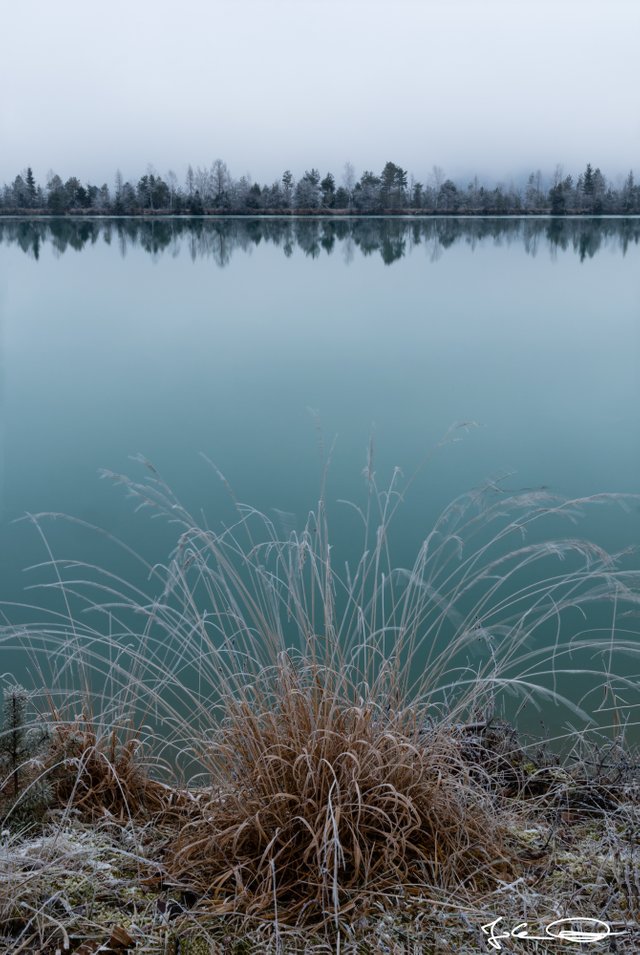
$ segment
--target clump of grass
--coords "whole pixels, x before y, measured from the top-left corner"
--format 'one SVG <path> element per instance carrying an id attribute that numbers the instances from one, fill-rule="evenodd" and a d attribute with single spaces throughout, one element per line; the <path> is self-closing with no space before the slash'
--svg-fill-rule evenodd
<path id="1" fill-rule="evenodd" d="M 85 817 L 102 817 L 108 815 L 123 823 L 135 817 L 149 816 L 166 808 L 168 796 L 167 786 L 152 778 L 141 757 L 143 743 L 129 727 L 122 730 L 114 727 L 102 732 L 94 719 L 85 715 L 69 721 L 62 719 L 60 713 L 53 713 L 45 772 L 53 791 L 55 805 L 74 809 Z"/>
<path id="2" fill-rule="evenodd" d="M 210 745 L 211 774 L 222 790 L 212 789 L 194 819 L 182 829 L 167 862 L 171 872 L 218 907 L 263 915 L 276 910 L 283 921 L 337 919 L 365 897 L 429 884 L 459 894 L 462 885 L 470 892 L 509 872 L 503 825 L 495 815 L 495 804 L 463 759 L 460 741 L 439 726 L 424 730 L 408 707 L 391 713 L 368 701 L 352 702 L 351 688 L 340 675 L 316 667 L 308 668 L 286 656 L 271 670 L 263 674 L 243 698 L 228 698 L 225 720 Z"/>
<path id="3" fill-rule="evenodd" d="M 353 511 L 363 547 L 356 564 L 336 569 L 324 491 L 302 527 L 281 536 L 270 517 L 236 501 L 236 522 L 215 532 L 184 508 L 151 465 L 143 482 L 114 474 L 139 504 L 177 525 L 177 543 L 168 565 L 145 566 L 154 588 L 152 596 L 112 572 L 71 561 L 49 560 L 64 607 L 47 621 L 21 630 L 35 653 L 62 652 L 60 674 L 89 689 L 99 681 L 110 688 L 100 714 L 101 734 L 84 720 L 56 728 L 54 766 L 77 769 L 58 789 L 61 799 L 92 813 L 105 806 L 114 817 L 156 812 L 158 824 L 174 828 L 163 853 L 167 876 L 211 911 L 270 917 L 278 925 L 354 918 L 370 903 L 413 893 L 466 904 L 512 872 L 514 853 L 506 834 L 514 808 L 470 747 L 466 728 L 487 721 L 513 697 L 512 711 L 546 700 L 584 727 L 590 724 L 593 694 L 605 688 L 617 735 L 632 723 L 638 680 L 634 674 L 616 675 L 616 654 L 638 655 L 637 637 L 623 615 L 638 605 L 638 572 L 626 569 L 626 553 L 614 555 L 574 535 L 557 538 L 558 520 L 576 523 L 583 508 L 624 500 L 614 495 L 565 502 L 543 490 L 512 493 L 495 483 L 452 501 L 428 532 L 411 567 L 397 567 L 389 528 L 402 498 L 399 471 L 382 493 L 376 483 L 371 454 L 365 470 L 367 500 Z M 157 761 L 141 766 L 133 738 L 124 742 L 107 727 L 123 725 L 122 715 L 143 729 L 146 749 Z M 174 805 L 168 805 L 159 775 L 174 768 Z M 584 682 L 581 699 L 570 692 L 576 676 Z M 608 608 L 605 622 L 590 615 Z M 180 775 L 191 775 L 189 791 Z"/>

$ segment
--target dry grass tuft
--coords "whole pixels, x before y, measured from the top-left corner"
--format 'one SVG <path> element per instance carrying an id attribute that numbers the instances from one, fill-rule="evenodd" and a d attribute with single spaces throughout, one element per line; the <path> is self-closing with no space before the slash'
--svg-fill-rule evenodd
<path id="1" fill-rule="evenodd" d="M 92 719 L 83 717 L 67 723 L 59 718 L 53 721 L 46 768 L 46 776 L 53 790 L 54 804 L 62 807 L 73 808 L 86 816 L 112 816 L 121 821 L 161 811 L 166 807 L 169 790 L 167 786 L 151 778 L 141 758 L 142 745 L 137 737 L 111 728 L 102 735 Z"/>
<path id="2" fill-rule="evenodd" d="M 211 748 L 213 778 L 225 788 L 211 794 L 198 815 L 180 833 L 168 862 L 169 869 L 193 890 L 208 897 L 215 908 L 261 914 L 275 911 L 284 922 L 334 919 L 372 895 L 432 885 L 459 895 L 462 891 L 477 891 L 490 880 L 509 873 L 503 827 L 488 796 L 488 788 L 472 777 L 455 734 L 442 727 L 425 731 L 409 711 L 382 712 L 370 703 L 353 704 L 346 693 L 336 692 L 343 681 L 321 669 L 300 670 L 287 657 L 255 686 L 252 700 L 229 700 L 227 719 Z"/>

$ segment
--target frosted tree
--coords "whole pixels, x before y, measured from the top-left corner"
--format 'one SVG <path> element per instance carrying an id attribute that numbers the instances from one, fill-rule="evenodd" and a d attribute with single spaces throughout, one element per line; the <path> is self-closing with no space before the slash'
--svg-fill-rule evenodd
<path id="1" fill-rule="evenodd" d="M 32 207 L 35 205 L 36 196 L 37 192 L 35 179 L 31 167 L 28 167 L 24 178 L 28 197 L 29 206 Z"/>
<path id="2" fill-rule="evenodd" d="M 210 171 L 205 168 L 197 167 L 195 174 L 195 184 L 196 190 L 199 194 L 203 203 L 210 206 L 212 198 L 212 180 Z"/>
<path id="3" fill-rule="evenodd" d="M 356 175 L 354 165 L 349 161 L 347 161 L 344 166 L 342 183 L 348 199 L 348 208 L 351 208 L 353 198 L 353 194 L 356 182 Z"/>
<path id="4" fill-rule="evenodd" d="M 195 175 L 191 164 L 189 164 L 186 175 L 185 184 L 186 191 L 187 197 L 190 201 L 192 199 L 195 189 Z"/>
<path id="5" fill-rule="evenodd" d="M 0 736 L 0 813 L 3 823 L 23 827 L 37 822 L 45 810 L 50 794 L 45 782 L 39 778 L 42 768 L 41 759 L 48 740 L 48 730 L 28 726 L 28 694 L 21 685 L 13 685 L 4 690 L 3 727 Z"/>
<path id="6" fill-rule="evenodd" d="M 211 169 L 211 182 L 214 205 L 219 207 L 227 204 L 229 197 L 229 189 L 231 181 L 231 177 L 227 165 L 219 158 L 213 162 Z"/>
<path id="7" fill-rule="evenodd" d="M 329 172 L 321 182 L 320 184 L 322 195 L 322 206 L 326 208 L 330 208 L 334 206 L 335 202 L 335 198 L 336 190 L 334 176 Z"/>
<path id="8" fill-rule="evenodd" d="M 433 165 L 431 174 L 429 178 L 429 184 L 434 207 L 437 211 L 441 188 L 445 180 L 445 173 L 442 167 L 438 165 Z"/>
<path id="9" fill-rule="evenodd" d="M 294 178 L 290 170 L 287 169 L 283 174 L 282 179 L 283 194 L 285 206 L 285 208 L 291 208 L 293 202 L 294 192 Z"/>
<path id="10" fill-rule="evenodd" d="M 310 170 L 306 171 L 298 183 L 295 192 L 295 204 L 298 209 L 314 209 L 319 207 L 321 201 L 320 178 L 320 174 L 317 169 L 313 168 Z"/>

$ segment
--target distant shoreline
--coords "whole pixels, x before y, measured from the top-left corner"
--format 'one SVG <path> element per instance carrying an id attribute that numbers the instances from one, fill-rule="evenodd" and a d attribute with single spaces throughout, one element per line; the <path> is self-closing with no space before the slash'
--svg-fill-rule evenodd
<path id="1" fill-rule="evenodd" d="M 8 210 L 0 209 L 0 217 L 7 219 L 154 219 L 256 219 L 273 218 L 356 219 L 374 220 L 407 218 L 414 219 L 500 219 L 615 220 L 640 219 L 639 213 L 609 213 L 597 214 L 590 212 L 555 214 L 548 210 L 502 212 L 492 211 L 474 212 L 468 211 L 448 212 L 408 209 L 392 210 L 376 213 L 365 213 L 344 209 L 253 210 L 249 212 L 210 210 L 195 214 L 187 211 L 155 210 L 142 210 L 120 214 L 104 210 L 76 209 L 54 214 L 47 210 L 21 209 Z"/>
<path id="2" fill-rule="evenodd" d="M 640 214 L 640 188 L 631 170 L 623 183 L 613 183 L 589 163 L 576 179 L 557 168 L 552 181 L 546 183 L 540 171 L 530 173 L 525 186 L 500 183 L 493 187 L 482 184 L 476 175 L 466 186 L 455 182 L 434 166 L 432 182 L 422 184 L 396 163 L 387 162 L 379 175 L 366 170 L 357 182 L 352 165 L 346 164 L 342 186 L 330 171 L 323 179 L 317 167 L 306 171 L 298 181 L 288 168 L 278 180 L 262 186 L 246 175 L 234 180 L 225 162 L 217 158 L 209 169 L 189 166 L 183 187 L 172 170 L 165 178 L 150 169 L 136 181 L 125 181 L 118 170 L 112 190 L 106 182 L 99 186 L 71 176 L 66 181 L 51 171 L 44 186 L 37 183 L 31 166 L 0 187 L 0 211 L 58 215 L 106 213 L 141 215 L 176 214 L 216 216 L 230 214 L 253 216 L 323 216 L 342 217 L 352 215 L 418 216 L 457 215 L 476 217 L 491 215 L 617 215 Z"/>

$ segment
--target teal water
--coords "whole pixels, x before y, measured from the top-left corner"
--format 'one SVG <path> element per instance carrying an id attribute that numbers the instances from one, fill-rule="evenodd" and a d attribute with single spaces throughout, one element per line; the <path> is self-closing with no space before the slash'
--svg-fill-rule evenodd
<path id="1" fill-rule="evenodd" d="M 366 446 L 373 435 L 377 478 L 384 485 L 396 464 L 408 476 L 455 422 L 473 421 L 479 425 L 437 452 L 413 484 L 397 519 L 396 562 L 409 563 L 443 505 L 486 479 L 507 475 L 506 487 L 546 487 L 570 498 L 606 491 L 637 493 L 640 488 L 640 220 L 195 220 L 135 220 L 0 220 L 1 586 L 6 616 L 18 620 L 23 611 L 12 605 L 30 601 L 40 571 L 23 569 L 47 557 L 34 528 L 13 521 L 27 512 L 70 513 L 122 537 L 151 561 L 163 561 L 173 540 L 171 528 L 135 513 L 120 488 L 98 478 L 99 468 L 138 473 L 129 456 L 141 453 L 157 467 L 177 494 L 193 509 L 204 508 L 211 524 L 228 516 L 227 494 L 199 453 L 216 462 L 239 498 L 273 515 L 285 527 L 301 527 L 317 498 L 321 475 L 320 445 L 335 442 L 328 482 L 328 500 L 363 498 Z M 614 551 L 640 540 L 640 512 L 634 504 L 627 510 L 606 507 L 587 517 L 581 531 Z M 80 531 L 56 521 L 49 532 L 56 556 L 74 557 Z M 336 545 L 351 557 L 353 526 L 337 504 L 333 512 Z M 19 671 L 19 659 L 5 649 L 1 672 Z"/>

